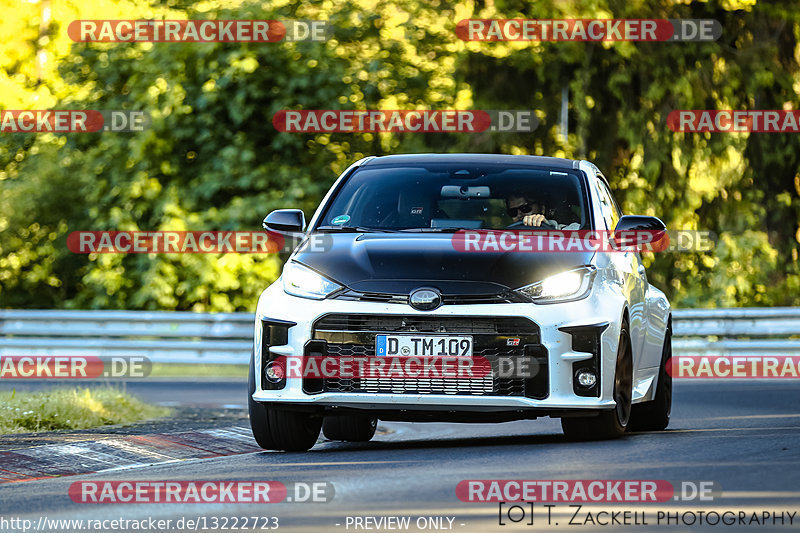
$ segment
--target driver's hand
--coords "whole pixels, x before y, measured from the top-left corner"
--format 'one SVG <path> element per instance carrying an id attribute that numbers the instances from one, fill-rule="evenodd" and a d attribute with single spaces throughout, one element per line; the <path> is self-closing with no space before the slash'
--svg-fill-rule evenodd
<path id="1" fill-rule="evenodd" d="M 545 216 L 542 214 L 535 214 L 529 215 L 524 216 L 523 220 L 523 224 L 527 226 L 540 226 L 545 220 Z"/>

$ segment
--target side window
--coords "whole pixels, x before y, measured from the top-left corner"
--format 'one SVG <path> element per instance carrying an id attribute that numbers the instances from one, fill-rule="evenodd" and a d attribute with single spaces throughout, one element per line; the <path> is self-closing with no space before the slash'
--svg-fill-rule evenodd
<path id="1" fill-rule="evenodd" d="M 606 224 L 607 229 L 612 230 L 615 228 L 622 215 L 612 196 L 610 191 L 606 185 L 602 180 L 595 178 L 595 182 L 597 189 L 600 202 L 600 209 Z"/>

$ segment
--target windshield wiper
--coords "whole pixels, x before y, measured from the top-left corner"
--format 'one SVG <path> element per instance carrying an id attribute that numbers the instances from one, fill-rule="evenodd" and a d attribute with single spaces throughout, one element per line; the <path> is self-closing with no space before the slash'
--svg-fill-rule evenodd
<path id="1" fill-rule="evenodd" d="M 326 225 L 324 226 L 319 226 L 315 231 L 326 231 L 346 233 L 375 233 L 373 232 L 389 233 L 396 232 L 396 230 L 385 229 L 381 228 L 374 228 L 359 226 L 337 225 Z"/>

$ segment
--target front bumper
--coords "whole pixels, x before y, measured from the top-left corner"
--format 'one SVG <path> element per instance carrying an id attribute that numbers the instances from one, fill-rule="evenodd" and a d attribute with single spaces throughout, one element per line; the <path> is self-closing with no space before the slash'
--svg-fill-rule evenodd
<path id="1" fill-rule="evenodd" d="M 523 303 L 461 305 L 445 305 L 431 312 L 418 311 L 405 304 L 349 301 L 332 299 L 319 301 L 300 298 L 285 294 L 279 281 L 264 291 L 259 301 L 255 327 L 255 354 L 256 390 L 252 397 L 255 401 L 279 405 L 323 409 L 338 408 L 383 411 L 507 412 L 528 410 L 549 414 L 562 410 L 595 410 L 612 408 L 615 404 L 613 398 L 613 376 L 624 301 L 620 294 L 598 282 L 589 297 L 579 301 L 542 305 Z M 548 352 L 547 366 L 549 390 L 546 398 L 538 399 L 519 396 L 389 393 L 323 392 L 309 394 L 303 391 L 303 379 L 289 377 L 281 390 L 264 390 L 261 386 L 261 320 L 277 320 L 293 323 L 281 344 L 270 343 L 271 354 L 279 356 L 303 356 L 307 341 L 312 338 L 312 326 L 318 318 L 331 313 L 341 313 L 365 315 L 398 315 L 428 317 L 525 317 L 539 325 L 541 343 Z M 600 382 L 597 393 L 591 396 L 579 396 L 574 385 L 576 363 L 592 359 L 595 355 L 585 351 L 576 351 L 570 329 L 598 324 L 607 324 L 599 335 Z"/>

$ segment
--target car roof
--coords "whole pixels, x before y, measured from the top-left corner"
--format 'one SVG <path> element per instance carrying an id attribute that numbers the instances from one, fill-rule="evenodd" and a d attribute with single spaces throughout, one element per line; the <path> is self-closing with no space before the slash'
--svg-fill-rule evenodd
<path id="1" fill-rule="evenodd" d="M 487 154 L 464 153 L 450 154 L 441 154 L 427 153 L 425 154 L 412 154 L 392 155 L 368 158 L 361 166 L 367 166 L 393 164 L 447 163 L 458 164 L 500 164 L 546 166 L 552 168 L 578 169 L 580 161 L 553 157 L 522 155 Z"/>

